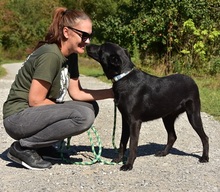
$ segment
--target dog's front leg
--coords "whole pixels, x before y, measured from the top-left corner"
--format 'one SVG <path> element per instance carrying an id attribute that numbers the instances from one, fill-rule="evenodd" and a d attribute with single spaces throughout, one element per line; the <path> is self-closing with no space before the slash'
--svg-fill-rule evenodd
<path id="1" fill-rule="evenodd" d="M 128 141 L 130 134 L 129 125 L 123 116 L 122 117 L 122 131 L 120 143 L 118 151 L 118 157 L 114 159 L 113 158 L 113 162 L 114 162 L 118 163 L 122 161 L 125 153 Z"/>
<path id="2" fill-rule="evenodd" d="M 130 124 L 130 141 L 129 150 L 129 154 L 126 164 L 121 167 L 120 170 L 127 171 L 132 169 L 133 167 L 133 165 L 137 155 L 137 149 L 139 137 L 141 125 L 141 121 L 136 121 Z"/>

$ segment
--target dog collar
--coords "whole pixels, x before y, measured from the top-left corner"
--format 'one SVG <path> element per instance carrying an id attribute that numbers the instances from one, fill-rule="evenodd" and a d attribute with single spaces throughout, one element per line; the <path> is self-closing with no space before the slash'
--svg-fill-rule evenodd
<path id="1" fill-rule="evenodd" d="M 111 79 L 113 83 L 118 81 L 129 74 L 132 70 L 133 71 L 134 68 L 131 69 L 131 70 L 124 73 L 118 75 L 114 77 L 112 78 L 114 79 Z"/>

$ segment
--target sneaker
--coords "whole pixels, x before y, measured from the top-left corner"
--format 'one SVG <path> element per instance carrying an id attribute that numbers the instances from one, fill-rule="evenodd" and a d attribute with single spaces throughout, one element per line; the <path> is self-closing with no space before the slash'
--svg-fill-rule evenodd
<path id="1" fill-rule="evenodd" d="M 51 166 L 53 165 L 49 162 L 42 159 L 35 150 L 21 147 L 20 143 L 17 141 L 13 143 L 9 149 L 7 156 L 12 161 L 24 166 L 25 167 L 29 169 L 36 170 L 40 170 L 53 167 Z"/>
<path id="2" fill-rule="evenodd" d="M 58 160 L 68 159 L 70 158 L 68 153 L 63 153 L 59 151 L 55 148 L 52 146 L 48 146 L 50 147 L 45 147 L 37 149 L 37 153 L 44 159 L 51 160 L 56 160 L 60 161 Z"/>

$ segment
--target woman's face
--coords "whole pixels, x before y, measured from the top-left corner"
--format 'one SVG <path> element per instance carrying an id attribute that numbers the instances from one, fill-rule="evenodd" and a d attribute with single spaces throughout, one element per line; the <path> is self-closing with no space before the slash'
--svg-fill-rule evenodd
<path id="1" fill-rule="evenodd" d="M 64 45 L 63 43 L 62 49 L 64 52 L 67 52 L 67 55 L 74 53 L 78 53 L 79 54 L 84 53 L 85 49 L 85 46 L 90 43 L 90 38 L 88 38 L 92 33 L 92 23 L 89 19 L 87 20 L 81 20 L 80 22 L 73 26 L 70 26 L 64 27 L 64 35 L 67 39 L 67 42 L 66 40 Z M 63 54 L 66 55 L 65 53 Z"/>

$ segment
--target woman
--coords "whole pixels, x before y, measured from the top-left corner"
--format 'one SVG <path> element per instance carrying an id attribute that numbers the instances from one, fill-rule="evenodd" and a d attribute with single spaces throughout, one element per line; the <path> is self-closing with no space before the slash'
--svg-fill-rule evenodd
<path id="1" fill-rule="evenodd" d="M 75 10 L 67 10 L 66 8 L 60 7 L 55 10 L 54 17 L 44 41 L 39 43 L 33 53 L 27 59 L 19 71 L 11 88 L 7 99 L 3 107 L 3 112 L 4 124 L 6 131 L 13 139 L 17 140 L 10 147 L 7 155 L 11 160 L 24 166 L 30 169 L 40 169 L 51 168 L 51 163 L 42 158 L 45 150 L 49 148 L 49 152 L 55 150 L 51 146 L 59 141 L 72 136 L 77 135 L 89 129 L 93 123 L 98 111 L 98 106 L 95 100 L 113 98 L 113 93 L 111 89 L 95 90 L 89 90 L 81 88 L 79 77 L 77 54 L 84 53 L 85 46 L 89 43 L 92 33 L 92 23 L 90 19 L 84 12 Z M 64 102 L 64 97 L 67 91 L 72 100 Z"/>

